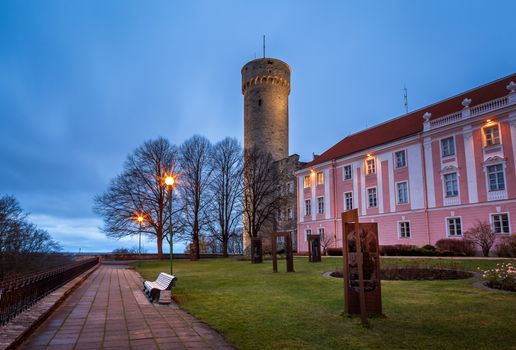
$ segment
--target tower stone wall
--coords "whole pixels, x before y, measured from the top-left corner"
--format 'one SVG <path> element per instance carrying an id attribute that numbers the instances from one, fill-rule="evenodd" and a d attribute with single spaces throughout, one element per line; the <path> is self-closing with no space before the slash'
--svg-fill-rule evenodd
<path id="1" fill-rule="evenodd" d="M 242 69 L 242 93 L 244 97 L 244 148 L 250 148 L 255 145 L 271 154 L 274 160 L 279 160 L 288 157 L 288 98 L 290 91 L 290 76 L 291 70 L 288 64 L 276 59 L 268 58 L 263 58 L 248 62 Z"/>

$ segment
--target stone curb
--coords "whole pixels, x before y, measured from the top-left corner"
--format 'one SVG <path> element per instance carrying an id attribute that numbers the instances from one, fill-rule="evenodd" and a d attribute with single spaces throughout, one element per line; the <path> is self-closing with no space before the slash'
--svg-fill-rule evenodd
<path id="1" fill-rule="evenodd" d="M 0 328 L 0 350 L 7 350 L 14 349 L 24 340 L 44 321 L 57 309 L 57 307 L 65 301 L 67 297 L 81 285 L 100 265 L 100 263 L 68 282 L 43 298 L 28 309 L 20 314 L 10 322 L 4 326 Z"/>

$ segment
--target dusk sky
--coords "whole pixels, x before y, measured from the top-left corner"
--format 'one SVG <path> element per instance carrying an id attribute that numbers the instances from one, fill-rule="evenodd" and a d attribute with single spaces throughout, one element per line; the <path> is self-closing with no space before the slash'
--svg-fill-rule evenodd
<path id="1" fill-rule="evenodd" d="M 92 213 L 93 197 L 105 191 L 110 180 L 120 172 L 126 156 L 146 140 L 163 136 L 178 145 L 194 134 L 204 135 L 214 143 L 228 135 L 243 141 L 243 103 L 240 69 L 246 62 L 262 55 L 262 35 L 267 35 L 266 56 L 283 60 L 292 67 L 290 106 L 290 153 L 300 154 L 302 160 L 311 160 L 312 152 L 321 153 L 347 135 L 404 113 L 403 86 L 408 88 L 409 109 L 413 110 L 516 72 L 516 28 L 514 24 L 515 1 L 243 1 L 34 1 L 2 0 L 0 5 L 0 194 L 14 195 L 36 224 L 48 230 L 66 251 L 112 251 L 115 247 L 137 247 L 137 240 L 120 242 L 106 237 L 98 230 L 103 221 Z M 153 241 L 144 245 L 150 253 L 156 249 Z"/>

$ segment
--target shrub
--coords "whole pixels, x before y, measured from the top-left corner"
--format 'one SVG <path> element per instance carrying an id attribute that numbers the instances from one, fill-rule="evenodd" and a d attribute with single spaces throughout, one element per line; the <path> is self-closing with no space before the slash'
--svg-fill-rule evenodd
<path id="1" fill-rule="evenodd" d="M 494 288 L 511 291 L 516 291 L 516 268 L 510 263 L 505 264 L 497 264 L 495 268 L 482 271 L 483 273 L 483 277 L 489 287 Z"/>
<path id="2" fill-rule="evenodd" d="M 495 247 L 495 251 L 498 257 L 516 257 L 516 235 L 511 235 L 513 236 L 505 237 L 501 237 Z"/>
<path id="3" fill-rule="evenodd" d="M 342 248 L 334 248 L 330 247 L 328 248 L 327 249 L 327 254 L 330 256 L 342 256 Z"/>
<path id="4" fill-rule="evenodd" d="M 452 255 L 465 256 L 475 256 L 475 251 L 474 244 L 472 241 L 465 239 L 442 239 L 436 242 L 436 246 L 439 250 L 443 251 L 447 251 L 452 253 Z"/>
<path id="5" fill-rule="evenodd" d="M 482 252 L 485 257 L 489 256 L 489 253 L 496 239 L 496 234 L 495 232 L 489 223 L 477 220 L 477 223 L 467 231 L 464 233 L 464 238 L 473 242 L 481 248 Z"/>
<path id="6" fill-rule="evenodd" d="M 442 255 L 442 252 L 436 250 L 434 246 L 430 245 L 426 245 L 420 248 L 413 245 L 404 245 L 398 244 L 396 245 L 385 245 L 380 247 L 380 254 L 386 256 L 438 256 Z"/>

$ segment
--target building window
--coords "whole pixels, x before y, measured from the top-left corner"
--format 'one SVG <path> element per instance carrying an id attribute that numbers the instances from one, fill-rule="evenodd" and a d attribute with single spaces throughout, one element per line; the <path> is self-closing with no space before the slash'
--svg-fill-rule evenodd
<path id="1" fill-rule="evenodd" d="M 324 238 L 325 233 L 324 228 L 319 228 L 318 231 L 320 238 L 321 242 L 322 240 L 323 242 Z"/>
<path id="2" fill-rule="evenodd" d="M 344 166 L 344 180 L 350 180 L 352 177 L 352 166 L 350 165 L 346 165 L 348 166 Z"/>
<path id="3" fill-rule="evenodd" d="M 366 160 L 366 173 L 368 174 L 372 174 L 376 173 L 376 170 L 375 159 L 374 158 Z"/>
<path id="4" fill-rule="evenodd" d="M 447 218 L 447 222 L 448 234 L 449 237 L 458 237 L 462 236 L 461 218 Z"/>
<path id="5" fill-rule="evenodd" d="M 310 186 L 310 177 L 311 176 L 307 175 L 305 176 L 304 177 L 304 188 L 309 188 Z"/>
<path id="6" fill-rule="evenodd" d="M 317 184 L 320 185 L 324 184 L 324 174 L 322 172 L 318 172 L 320 173 L 317 173 Z"/>
<path id="7" fill-rule="evenodd" d="M 324 213 L 324 197 L 318 197 L 318 213 L 320 214 Z"/>
<path id="8" fill-rule="evenodd" d="M 410 238 L 411 234 L 410 233 L 410 222 L 408 221 L 401 221 L 403 222 L 399 222 L 399 237 L 402 238 Z"/>
<path id="9" fill-rule="evenodd" d="M 347 192 L 344 194 L 345 202 L 345 207 L 346 211 L 352 210 L 353 208 L 353 197 L 352 192 Z"/>
<path id="10" fill-rule="evenodd" d="M 495 165 L 487 166 L 487 170 L 489 185 L 489 190 L 492 191 L 504 190 L 505 188 L 504 176 L 503 165 L 501 164 L 497 164 Z"/>
<path id="11" fill-rule="evenodd" d="M 445 174 L 444 177 L 445 193 L 446 197 L 451 197 L 458 196 L 458 189 L 457 174 L 455 173 L 451 173 L 449 174 Z"/>
<path id="12" fill-rule="evenodd" d="M 287 192 L 289 193 L 293 193 L 294 191 L 294 187 L 292 182 L 288 182 L 287 185 Z"/>
<path id="13" fill-rule="evenodd" d="M 311 200 L 307 199 L 309 200 L 305 200 L 305 216 L 310 216 L 311 214 Z"/>
<path id="14" fill-rule="evenodd" d="M 282 221 L 283 219 L 282 211 L 280 210 L 278 210 L 277 215 L 278 221 Z"/>
<path id="15" fill-rule="evenodd" d="M 400 204 L 404 204 L 408 203 L 408 183 L 406 182 L 401 182 L 397 183 L 397 203 Z"/>
<path id="16" fill-rule="evenodd" d="M 368 196 L 368 207 L 371 208 L 376 208 L 377 206 L 377 193 L 376 188 L 369 188 L 368 190 L 367 188 Z"/>
<path id="17" fill-rule="evenodd" d="M 485 145 L 487 147 L 500 144 L 500 135 L 498 125 L 494 125 L 489 127 L 486 127 L 482 130 L 484 131 Z"/>
<path id="18" fill-rule="evenodd" d="M 405 150 L 403 150 L 401 151 L 395 152 L 396 168 L 399 168 L 406 167 L 406 154 Z"/>
<path id="19" fill-rule="evenodd" d="M 305 241 L 307 240 L 309 235 L 311 235 L 311 229 L 306 229 L 305 232 Z"/>
<path id="20" fill-rule="evenodd" d="M 290 220 L 294 219 L 293 218 L 293 212 L 292 208 L 288 208 L 287 211 L 289 221 Z"/>
<path id="21" fill-rule="evenodd" d="M 452 137 L 451 137 L 441 140 L 441 147 L 442 157 L 447 157 L 455 155 L 455 151 L 454 138 Z"/>
<path id="22" fill-rule="evenodd" d="M 510 232 L 508 215 L 507 213 L 504 213 L 500 214 L 492 214 L 492 220 L 493 228 L 496 233 L 507 234 L 511 233 Z"/>

